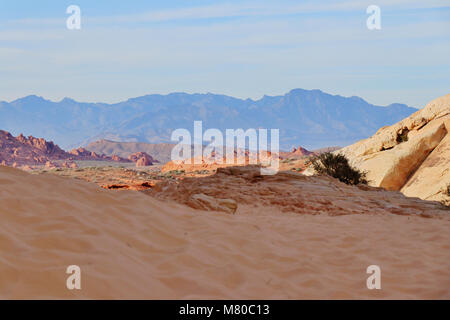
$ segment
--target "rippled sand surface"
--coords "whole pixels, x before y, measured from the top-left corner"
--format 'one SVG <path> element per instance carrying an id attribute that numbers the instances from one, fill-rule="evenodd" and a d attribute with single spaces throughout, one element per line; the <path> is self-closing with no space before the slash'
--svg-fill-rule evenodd
<path id="1" fill-rule="evenodd" d="M 444 209 L 441 216 L 428 218 L 415 215 L 389 214 L 381 210 L 371 214 L 350 214 L 334 216 L 327 214 L 308 215 L 297 212 L 286 212 L 275 206 L 256 207 L 248 203 L 240 204 L 236 214 L 198 210 L 167 200 L 162 201 L 135 191 L 110 191 L 86 182 L 54 176 L 32 175 L 12 168 L 0 167 L 0 298 L 7 299 L 28 298 L 72 298 L 205 299 L 301 299 L 305 298 L 336 299 L 346 298 L 365 299 L 379 298 L 384 299 L 401 298 L 450 299 L 450 222 Z M 66 287 L 66 268 L 70 265 L 77 265 L 81 267 L 82 289 L 70 291 Z M 370 265 L 381 266 L 381 290 L 368 290 L 366 286 L 366 268 Z M 386 202 L 381 199 L 377 205 L 382 206 Z M 420 206 L 416 200 L 411 206 Z M 341 199 L 340 207 L 347 203 Z M 329 190 L 324 189 L 324 198 Z"/>

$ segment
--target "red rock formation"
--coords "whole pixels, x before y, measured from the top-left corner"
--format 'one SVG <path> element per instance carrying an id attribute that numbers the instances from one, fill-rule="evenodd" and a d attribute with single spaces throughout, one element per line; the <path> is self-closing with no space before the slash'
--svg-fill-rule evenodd
<path id="1" fill-rule="evenodd" d="M 78 168 L 78 166 L 75 162 L 69 161 L 65 161 L 62 165 L 63 168 Z"/>
<path id="2" fill-rule="evenodd" d="M 113 161 L 120 162 L 122 158 L 120 158 L 120 157 L 116 155 L 112 155 L 111 158 Z"/>
<path id="3" fill-rule="evenodd" d="M 83 148 L 75 149 L 69 153 L 63 150 L 57 145 L 42 138 L 36 138 L 32 136 L 26 137 L 21 134 L 16 137 L 13 136 L 8 132 L 0 130 L 0 163 L 4 165 L 18 167 L 26 165 L 48 165 L 48 167 L 54 167 L 58 165 L 53 161 L 62 160 L 99 160 L 125 162 L 129 162 L 129 160 L 118 157 L 110 157 L 103 155 L 99 155 Z M 72 162 L 68 165 L 73 167 L 73 166 Z"/>
<path id="4" fill-rule="evenodd" d="M 40 139 L 30 136 L 26 139 L 22 134 L 15 138 L 8 132 L 0 130 L 0 156 L 1 162 L 7 165 L 13 166 L 15 162 L 16 166 L 18 166 L 25 164 L 45 164 L 49 159 L 54 160 L 58 160 L 67 158 L 67 153 L 52 142 L 48 142 L 44 139 Z"/>
<path id="5" fill-rule="evenodd" d="M 155 159 L 146 153 L 144 152 L 136 152 L 138 153 L 131 154 L 127 159 L 133 162 L 136 162 L 136 166 L 138 167 L 147 166 L 153 165 L 153 163 L 157 162 Z"/>
<path id="6" fill-rule="evenodd" d="M 45 169 L 46 168 L 50 169 L 57 168 L 57 165 L 54 163 L 50 161 L 47 161 L 45 165 Z"/>
<path id="7" fill-rule="evenodd" d="M 125 162 L 129 162 L 128 160 L 114 155 L 110 157 L 105 155 L 100 155 L 94 152 L 92 152 L 82 147 L 77 148 L 79 149 L 72 149 L 69 153 L 69 154 L 76 156 L 75 160 L 101 160 L 108 161 Z"/>
<path id="8" fill-rule="evenodd" d="M 304 148 L 300 146 L 297 147 L 299 148 L 296 148 L 294 147 L 291 152 L 292 153 L 296 155 L 305 156 L 313 154 L 313 152 L 311 152 Z"/>
<path id="9" fill-rule="evenodd" d="M 77 148 L 79 149 L 72 149 L 69 153 L 75 156 L 76 156 L 75 160 L 101 160 L 105 161 L 126 162 L 131 162 L 127 159 L 126 159 L 113 155 L 111 157 L 103 154 L 100 155 L 95 152 L 92 152 L 82 147 Z"/>
<path id="10" fill-rule="evenodd" d="M 233 160 L 228 162 L 226 153 L 222 155 L 222 161 L 218 161 L 218 155 L 214 151 L 207 157 L 202 156 L 195 158 L 190 158 L 178 161 L 170 161 L 163 166 L 161 170 L 163 172 L 167 172 L 177 170 L 183 170 L 186 172 L 205 171 L 214 171 L 220 168 L 224 168 L 232 166 L 244 166 L 254 164 L 261 164 L 261 162 L 266 163 L 271 160 L 272 154 L 270 151 L 264 151 L 261 156 L 255 152 L 250 152 L 247 150 L 233 150 Z M 279 160 L 283 159 L 279 155 Z"/>
<path id="11" fill-rule="evenodd" d="M 16 139 L 16 140 L 24 145 L 27 145 L 37 149 L 41 151 L 46 155 L 50 155 L 54 158 L 62 158 L 66 156 L 66 152 L 60 148 L 52 142 L 47 142 L 45 139 L 41 138 L 36 138 L 32 136 L 30 136 L 27 138 L 22 135 L 24 134 L 20 134 Z"/>

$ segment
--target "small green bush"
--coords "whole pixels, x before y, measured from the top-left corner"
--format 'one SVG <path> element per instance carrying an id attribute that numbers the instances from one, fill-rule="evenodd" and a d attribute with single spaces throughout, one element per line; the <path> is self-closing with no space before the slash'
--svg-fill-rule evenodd
<path id="1" fill-rule="evenodd" d="M 311 157 L 310 162 L 317 173 L 321 174 L 325 174 L 331 176 L 340 180 L 340 181 L 350 185 L 367 184 L 368 182 L 366 178 L 367 173 L 351 167 L 348 160 L 344 155 L 340 154 L 335 154 L 328 152 L 321 154 L 317 156 Z"/>

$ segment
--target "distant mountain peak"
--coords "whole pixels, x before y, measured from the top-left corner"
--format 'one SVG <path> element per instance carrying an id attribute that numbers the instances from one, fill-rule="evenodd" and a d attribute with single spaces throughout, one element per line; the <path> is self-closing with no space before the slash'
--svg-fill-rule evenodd
<path id="1" fill-rule="evenodd" d="M 79 103 L 73 99 L 68 97 L 64 97 L 60 102 L 61 103 Z"/>
<path id="2" fill-rule="evenodd" d="M 405 108 L 413 108 L 415 107 L 410 107 L 405 104 L 397 103 L 394 103 L 390 104 L 386 107 L 390 108 L 394 108 L 398 109 Z"/>
<path id="3" fill-rule="evenodd" d="M 34 95 L 29 95 L 22 98 L 17 99 L 11 102 L 12 103 L 28 103 L 45 102 L 50 102 L 50 100 L 47 100 L 40 96 Z"/>
<path id="4" fill-rule="evenodd" d="M 324 92 L 319 89 L 315 89 L 307 90 L 309 89 L 295 88 L 297 89 L 293 89 L 286 94 L 287 95 L 307 94 L 312 94 L 310 93 L 317 94 L 323 94 L 330 95 Z"/>

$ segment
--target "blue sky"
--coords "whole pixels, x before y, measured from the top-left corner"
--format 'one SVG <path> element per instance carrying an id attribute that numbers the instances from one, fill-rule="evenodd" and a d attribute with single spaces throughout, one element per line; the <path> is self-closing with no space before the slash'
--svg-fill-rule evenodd
<path id="1" fill-rule="evenodd" d="M 420 107 L 434 98 L 450 92 L 450 0 L 446 0 L 294 1 L 121 1 L 114 0 L 78 1 L 0 1 L 0 100 L 10 101 L 33 93 L 54 100 L 70 97 L 80 101 L 116 102 L 145 94 L 179 92 L 221 93 L 243 98 L 260 99 L 264 94 L 273 95 L 283 94 L 294 88 L 315 89 L 346 96 L 359 95 L 371 103 L 382 105 L 398 102 Z M 82 30 L 66 30 L 66 8 L 72 3 L 81 7 Z M 373 3 L 381 8 L 381 30 L 369 31 L 366 26 L 367 17 L 366 8 Z"/>

